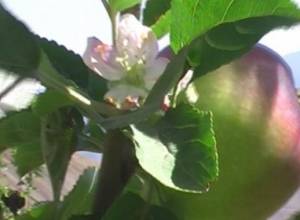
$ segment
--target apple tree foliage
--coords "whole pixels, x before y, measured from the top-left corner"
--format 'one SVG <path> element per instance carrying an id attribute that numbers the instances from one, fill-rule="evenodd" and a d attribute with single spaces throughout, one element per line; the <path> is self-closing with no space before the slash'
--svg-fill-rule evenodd
<path id="1" fill-rule="evenodd" d="M 20 177 L 44 164 L 48 167 L 54 200 L 39 204 L 14 217 L 18 220 L 50 219 L 65 220 L 103 219 L 108 220 L 120 219 L 141 220 L 149 219 L 199 220 L 216 220 L 265 219 L 283 204 L 298 185 L 299 152 L 300 113 L 289 70 L 278 57 L 267 49 L 256 45 L 260 38 L 273 29 L 292 26 L 300 22 L 300 10 L 291 0 L 149 0 L 144 4 L 138 0 L 102 0 L 114 25 L 118 14 L 134 11 L 141 15 L 144 24 L 151 27 L 157 38 L 170 34 L 170 44 L 168 56 L 170 61 L 165 70 L 153 87 L 143 104 L 134 110 L 118 109 L 104 101 L 103 97 L 108 90 L 107 81 L 85 65 L 81 57 L 58 43 L 41 37 L 34 33 L 0 4 L 0 56 L 1 80 L 11 77 L 13 82 L 0 93 L 0 150 L 14 149 L 14 162 Z M 72 154 L 81 150 L 103 153 L 102 163 L 99 170 L 89 169 L 83 173 L 70 193 L 61 199 L 63 181 Z M 35 88 L 44 88 L 37 92 L 20 91 L 12 104 L 5 103 L 5 97 L 28 81 Z M 192 69 L 193 75 L 185 88 L 179 89 L 181 80 L 187 71 Z M 171 99 L 171 103 L 166 110 L 161 108 L 166 96 Z"/>

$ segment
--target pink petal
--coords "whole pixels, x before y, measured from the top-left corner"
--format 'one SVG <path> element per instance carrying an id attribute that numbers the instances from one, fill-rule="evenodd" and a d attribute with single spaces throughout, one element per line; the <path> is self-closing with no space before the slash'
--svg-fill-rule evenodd
<path id="1" fill-rule="evenodd" d="M 120 80 L 123 76 L 123 70 L 121 66 L 116 61 L 116 51 L 110 46 L 106 44 L 105 44 L 96 38 L 94 37 L 90 37 L 92 38 L 88 38 L 88 42 L 87 47 L 83 55 L 83 59 L 87 66 L 88 66 L 104 78 L 108 80 Z"/>

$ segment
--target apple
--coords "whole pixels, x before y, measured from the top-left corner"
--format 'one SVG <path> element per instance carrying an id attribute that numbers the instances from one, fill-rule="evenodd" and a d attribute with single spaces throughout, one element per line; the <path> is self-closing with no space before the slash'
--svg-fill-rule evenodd
<path id="1" fill-rule="evenodd" d="M 290 69 L 280 56 L 262 45 L 257 45 L 250 52 L 239 59 L 199 78 L 187 89 L 184 100 L 192 103 L 200 109 L 212 111 L 214 116 L 214 126 L 218 149 L 220 173 L 217 181 L 211 184 L 209 191 L 199 195 L 182 194 L 166 190 L 167 205 L 178 215 L 180 220 L 265 220 L 282 205 L 295 191 L 299 185 L 300 167 L 300 110 Z"/>

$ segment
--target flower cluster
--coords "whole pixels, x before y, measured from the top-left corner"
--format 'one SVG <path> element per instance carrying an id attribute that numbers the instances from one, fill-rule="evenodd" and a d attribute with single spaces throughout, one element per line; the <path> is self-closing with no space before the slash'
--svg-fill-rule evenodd
<path id="1" fill-rule="evenodd" d="M 169 61 L 167 58 L 162 57 L 158 57 L 159 48 L 158 47 L 158 42 L 154 34 L 150 28 L 142 25 L 133 15 L 127 14 L 122 16 L 118 24 L 117 29 L 116 42 L 114 46 L 108 45 L 94 37 L 88 38 L 88 45 L 83 57 L 86 64 L 93 70 L 109 81 L 108 85 L 109 89 L 104 98 L 118 108 L 123 109 L 130 109 L 139 107 L 157 80 L 164 71 Z"/>

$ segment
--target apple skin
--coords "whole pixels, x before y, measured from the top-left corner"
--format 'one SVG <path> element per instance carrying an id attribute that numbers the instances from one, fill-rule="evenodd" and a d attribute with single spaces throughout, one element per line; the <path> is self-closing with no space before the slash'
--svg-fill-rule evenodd
<path id="1" fill-rule="evenodd" d="M 220 173 L 217 181 L 212 183 L 208 192 L 198 195 L 178 193 L 165 189 L 167 201 L 166 205 L 176 213 L 180 220 L 265 220 L 275 212 L 295 191 L 299 185 L 300 163 L 300 111 L 290 69 L 278 54 L 261 45 L 257 45 L 250 52 L 239 59 L 214 71 L 196 80 L 181 97 L 182 101 L 191 102 L 200 109 L 212 111 L 214 116 L 214 126 L 218 148 Z M 189 93 L 193 98 L 187 98 Z"/>

